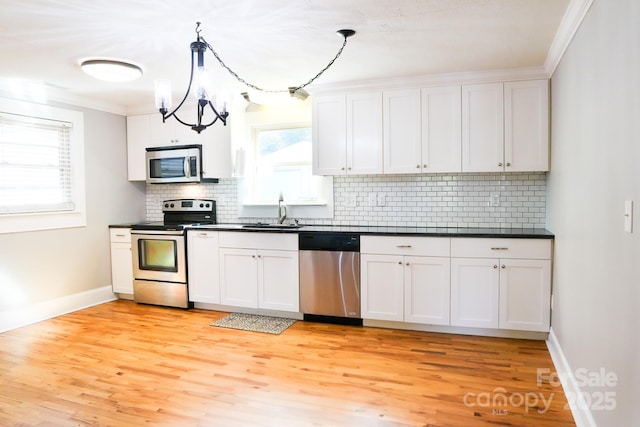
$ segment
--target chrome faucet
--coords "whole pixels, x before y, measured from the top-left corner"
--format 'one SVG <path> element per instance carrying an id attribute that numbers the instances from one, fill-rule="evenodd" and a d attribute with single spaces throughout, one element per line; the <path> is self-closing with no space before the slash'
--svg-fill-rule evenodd
<path id="1" fill-rule="evenodd" d="M 279 195 L 278 206 L 278 222 L 279 224 L 283 224 L 287 216 L 287 212 L 286 205 L 284 205 L 283 195 L 281 191 Z"/>

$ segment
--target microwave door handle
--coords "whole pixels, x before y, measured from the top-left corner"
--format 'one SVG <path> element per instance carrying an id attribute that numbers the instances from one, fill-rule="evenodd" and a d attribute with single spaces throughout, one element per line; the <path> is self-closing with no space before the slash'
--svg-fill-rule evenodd
<path id="1" fill-rule="evenodd" d="M 185 156 L 184 161 L 184 169 L 185 177 L 190 177 L 191 175 L 189 157 L 187 156 Z"/>

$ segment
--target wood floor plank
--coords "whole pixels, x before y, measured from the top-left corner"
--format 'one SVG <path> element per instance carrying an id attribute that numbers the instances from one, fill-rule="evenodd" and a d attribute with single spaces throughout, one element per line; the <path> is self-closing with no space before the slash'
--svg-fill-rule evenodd
<path id="1" fill-rule="evenodd" d="M 279 336 L 213 327 L 209 324 L 227 314 L 221 312 L 173 309 L 136 304 L 130 301 L 115 301 L 0 334 L 0 425 L 7 426 L 267 426 L 309 426 L 320 427 L 347 426 L 524 426 L 575 426 L 561 387 L 536 382 L 537 369 L 554 369 L 544 342 L 332 325 L 298 321 Z"/>

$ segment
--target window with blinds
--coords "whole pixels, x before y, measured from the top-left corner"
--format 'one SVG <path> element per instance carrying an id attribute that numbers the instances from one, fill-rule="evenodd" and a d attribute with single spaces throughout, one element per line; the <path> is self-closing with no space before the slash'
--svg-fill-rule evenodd
<path id="1" fill-rule="evenodd" d="M 8 214 L 71 211 L 75 208 L 73 198 L 70 133 L 73 123 L 60 121 L 40 119 L 0 112 L 0 214 Z"/>

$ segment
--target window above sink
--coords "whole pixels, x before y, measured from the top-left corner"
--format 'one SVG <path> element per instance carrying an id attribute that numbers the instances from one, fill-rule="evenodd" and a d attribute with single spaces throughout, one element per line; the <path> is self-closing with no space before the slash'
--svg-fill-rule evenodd
<path id="1" fill-rule="evenodd" d="M 276 218 L 279 194 L 282 193 L 288 210 L 287 218 L 333 218 L 333 178 L 312 175 L 311 109 L 309 101 L 296 106 L 262 107 L 255 111 L 245 112 L 245 129 L 242 148 L 245 158 L 244 170 L 238 182 L 238 217 L 243 218 Z"/>

